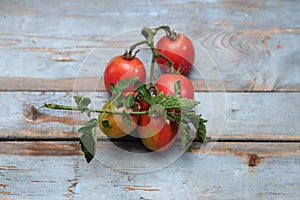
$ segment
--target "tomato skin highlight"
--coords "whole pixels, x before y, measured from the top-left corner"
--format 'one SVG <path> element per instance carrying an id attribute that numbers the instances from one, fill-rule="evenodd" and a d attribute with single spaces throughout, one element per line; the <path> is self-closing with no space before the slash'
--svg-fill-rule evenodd
<path id="1" fill-rule="evenodd" d="M 162 151 L 167 149 L 175 142 L 177 133 L 178 131 L 178 126 L 175 122 L 171 122 L 164 117 L 162 116 L 154 116 L 150 114 L 148 115 L 141 115 L 138 130 L 139 135 L 145 147 L 152 151 Z"/>
<path id="2" fill-rule="evenodd" d="M 174 85 L 177 81 L 180 81 L 180 94 L 182 98 L 194 99 L 194 88 L 192 84 L 188 78 L 183 75 L 179 74 L 163 74 L 158 78 L 156 82 L 156 86 L 159 92 L 163 92 L 165 96 L 167 94 L 173 95 L 175 94 L 175 90 Z"/>
<path id="3" fill-rule="evenodd" d="M 137 77 L 139 81 L 144 82 L 146 81 L 146 70 L 142 62 L 136 57 L 131 58 L 133 59 L 126 59 L 123 55 L 119 55 L 110 60 L 107 65 L 104 74 L 104 80 L 105 86 L 108 92 L 111 94 L 110 88 L 110 84 L 112 83 L 117 86 L 118 81 L 123 79 L 127 79 Z M 127 92 L 132 91 L 134 90 L 134 86 L 131 86 L 125 90 L 124 93 Z"/>
<path id="4" fill-rule="evenodd" d="M 105 113 L 103 119 L 102 117 L 102 121 L 99 121 L 99 127 L 102 132 L 110 138 L 119 138 L 127 135 L 134 131 L 136 129 L 138 121 L 139 121 L 139 115 L 130 115 L 130 117 L 132 121 L 131 127 L 127 127 L 125 123 L 124 123 L 121 115 L 117 114 Z M 104 110 L 121 111 L 134 111 L 131 109 L 129 109 L 124 106 L 126 105 L 119 107 L 114 103 L 111 104 L 111 100 L 110 100 L 105 103 L 105 104 L 102 109 Z M 109 127 L 105 127 L 102 122 L 104 121 L 108 122 Z M 99 118 L 101 117 L 102 113 L 99 113 Z"/>
<path id="5" fill-rule="evenodd" d="M 194 63 L 195 59 L 195 50 L 193 45 L 191 41 L 188 37 L 183 34 L 177 34 L 177 36 L 178 36 L 176 40 L 172 40 L 170 39 L 166 36 L 164 36 L 157 42 L 156 47 L 159 52 L 167 57 L 174 62 L 174 69 L 184 75 L 185 75 L 190 72 Z M 164 73 L 170 72 L 170 67 L 168 62 L 163 58 L 159 57 L 156 61 L 161 71 Z"/>

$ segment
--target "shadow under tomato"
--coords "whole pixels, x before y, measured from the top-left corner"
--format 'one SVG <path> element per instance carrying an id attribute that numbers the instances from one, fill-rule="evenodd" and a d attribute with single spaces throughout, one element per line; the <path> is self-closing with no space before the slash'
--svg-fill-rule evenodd
<path id="1" fill-rule="evenodd" d="M 139 153 L 143 153 L 152 152 L 145 147 L 140 139 L 140 138 L 135 137 L 130 135 L 128 135 L 121 138 L 113 139 L 115 138 L 109 138 L 108 141 L 112 143 L 119 148 L 125 151 L 130 152 Z"/>

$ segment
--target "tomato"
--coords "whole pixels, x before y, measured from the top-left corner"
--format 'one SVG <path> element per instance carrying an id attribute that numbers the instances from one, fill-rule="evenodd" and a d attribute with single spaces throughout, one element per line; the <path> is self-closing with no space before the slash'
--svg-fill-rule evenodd
<path id="1" fill-rule="evenodd" d="M 105 135 L 106 135 L 110 138 L 119 138 L 129 134 L 133 131 L 134 131 L 137 126 L 137 124 L 139 119 L 139 115 L 130 115 L 132 122 L 131 126 L 129 127 L 125 124 L 120 114 L 117 114 L 105 113 L 103 118 L 102 119 L 99 123 L 99 127 Z M 133 109 L 130 109 L 126 108 L 124 104 L 117 105 L 115 102 L 111 104 L 111 100 L 108 100 L 102 109 L 104 110 L 121 111 L 119 112 L 126 111 L 133 111 Z M 102 115 L 102 113 L 99 113 L 99 119 Z"/>
<path id="2" fill-rule="evenodd" d="M 111 94 L 110 88 L 110 84 L 112 83 L 117 86 L 118 81 L 123 79 L 127 79 L 137 77 L 139 81 L 144 82 L 146 81 L 146 70 L 142 62 L 137 57 L 133 56 L 128 53 L 123 54 L 125 55 L 120 55 L 115 57 L 111 60 L 108 63 L 105 70 L 104 75 L 104 80 L 105 86 L 108 92 Z M 131 87 L 127 88 L 124 92 L 132 91 L 134 86 L 129 86 Z"/>
<path id="3" fill-rule="evenodd" d="M 191 41 L 186 35 L 182 34 L 177 34 L 177 38 L 174 40 L 171 39 L 167 36 L 163 36 L 157 43 L 156 48 L 160 53 L 164 55 L 170 59 L 174 62 L 174 69 L 180 72 L 185 75 L 186 74 L 191 70 L 194 63 L 195 57 L 195 52 L 194 47 Z M 164 59 L 160 57 L 156 60 L 156 61 L 161 71 L 165 73 L 170 71 L 170 68 L 168 62 Z"/>
<path id="4" fill-rule="evenodd" d="M 178 130 L 178 126 L 175 122 L 171 122 L 163 116 L 155 116 L 150 114 L 148 115 L 144 114 L 146 115 L 141 115 L 140 118 L 138 130 L 139 135 L 145 147 L 153 151 L 160 151 L 165 150 L 171 146 L 174 142 L 175 141 Z"/>
<path id="5" fill-rule="evenodd" d="M 180 81 L 180 93 L 181 97 L 190 99 L 194 99 L 194 89 L 192 84 L 188 78 L 183 75 L 179 74 L 163 74 L 157 79 L 156 84 L 158 91 L 163 92 L 165 95 L 168 94 L 174 95 L 175 91 L 174 84 L 178 81 Z"/>
<path id="6" fill-rule="evenodd" d="M 177 135 L 178 129 L 176 122 L 171 122 L 162 115 L 146 114 L 141 114 L 140 117 L 138 124 L 138 133 L 145 147 L 153 151 L 159 151 L 164 150 L 171 146 L 175 140 L 175 136 Z M 139 111 L 147 111 L 150 109 L 148 104 L 141 98 L 140 99 L 137 95 L 136 101 L 138 105 Z"/>

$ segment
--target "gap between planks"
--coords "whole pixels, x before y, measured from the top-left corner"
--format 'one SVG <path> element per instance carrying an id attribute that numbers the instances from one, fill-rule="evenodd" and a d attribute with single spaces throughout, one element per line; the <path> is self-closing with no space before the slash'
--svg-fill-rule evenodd
<path id="1" fill-rule="evenodd" d="M 246 135 L 238 136 L 240 135 L 235 135 L 233 136 L 226 136 L 218 138 L 216 137 L 208 137 L 206 143 L 213 142 L 227 142 L 250 143 L 254 143 L 252 142 L 259 143 L 296 143 L 300 142 L 300 137 L 294 136 L 267 136 L 263 135 L 260 137 L 254 136 L 256 137 L 250 137 Z M 0 142 L 63 142 L 80 141 L 80 137 L 21 137 L 15 136 L 13 137 L 0 137 Z M 111 141 L 111 142 L 134 143 L 139 143 L 141 139 L 133 137 L 127 136 L 123 138 L 115 138 L 109 139 L 103 136 L 98 138 L 98 142 L 107 142 Z M 197 146 L 203 143 L 197 138 L 195 138 L 192 143 L 195 144 L 199 144 L 195 146 Z M 179 138 L 178 141 L 180 140 Z"/>
<path id="2" fill-rule="evenodd" d="M 29 129 L 15 130 L 0 130 L 0 142 L 15 141 L 21 141 L 19 142 L 26 141 L 80 141 L 79 134 L 76 130 L 69 131 L 65 130 L 64 131 L 54 130 L 44 130 L 28 128 Z M 279 142 L 288 142 L 286 143 L 300 142 L 300 134 L 291 135 L 287 133 L 285 134 L 278 134 L 274 135 L 266 134 L 253 134 L 249 133 L 241 134 L 222 134 L 220 135 L 216 133 L 212 132 L 207 136 L 207 142 L 211 141 L 212 142 L 270 142 L 274 143 Z M 108 140 L 119 142 L 137 142 L 141 140 L 137 137 L 129 135 L 121 138 L 113 138 Z M 97 130 L 98 137 L 98 141 L 108 141 L 107 136 L 103 134 L 100 130 Z M 193 140 L 193 142 L 200 142 L 199 138 L 196 136 Z M 179 136 L 177 140 L 180 140 Z"/>

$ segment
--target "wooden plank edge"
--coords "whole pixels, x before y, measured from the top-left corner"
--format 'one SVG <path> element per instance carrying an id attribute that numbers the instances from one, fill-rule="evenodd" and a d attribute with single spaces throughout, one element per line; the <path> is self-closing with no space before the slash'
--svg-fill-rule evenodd
<path id="1" fill-rule="evenodd" d="M 70 92 L 74 91 L 77 92 L 81 91 L 88 92 L 95 92 L 106 91 L 103 81 L 103 79 L 94 77 L 78 78 L 56 79 L 30 78 L 26 77 L 0 77 L 0 91 L 65 91 Z M 300 92 L 300 84 L 295 85 L 291 86 L 277 86 L 273 88 L 261 87 L 256 86 L 256 84 L 250 81 L 245 83 L 241 85 L 236 84 L 231 81 L 211 80 L 195 79 L 191 79 L 193 85 L 195 89 L 195 92 Z"/>
<path id="2" fill-rule="evenodd" d="M 224 142 L 210 142 L 198 149 L 192 149 L 192 154 L 202 156 L 202 157 L 210 154 L 222 156 L 229 155 L 242 158 L 249 167 L 255 167 L 262 163 L 264 159 L 275 157 L 297 156 L 300 160 L 300 142 L 290 143 L 270 143 L 266 142 L 262 143 Z M 79 156 L 83 156 L 78 142 L 1 142 L 0 149 L 0 156 L 31 156 L 35 157 L 44 156 L 50 157 Z M 148 151 L 143 147 L 137 147 L 135 143 L 127 143 L 126 145 L 120 144 L 122 149 L 131 152 L 147 153 Z M 111 149 L 113 145 L 110 145 L 105 142 L 99 142 L 97 149 Z M 119 147 L 119 143 L 113 143 L 116 145 Z"/>
<path id="3" fill-rule="evenodd" d="M 14 130 L 6 130 L 0 131 L 0 142 L 11 141 L 75 141 L 79 140 L 79 133 L 76 131 L 71 131 L 45 130 L 47 131 L 42 130 L 29 128 L 30 129 Z M 259 134 L 225 134 L 220 135 L 211 133 L 208 137 L 208 141 L 236 142 L 300 142 L 300 135 L 281 135 Z M 128 136 L 113 140 L 124 142 L 131 141 L 136 142 L 134 141 L 140 140 L 136 137 Z M 98 130 L 98 140 L 107 140 L 106 136 Z M 194 141 L 197 142 L 200 140 L 196 137 Z"/>

